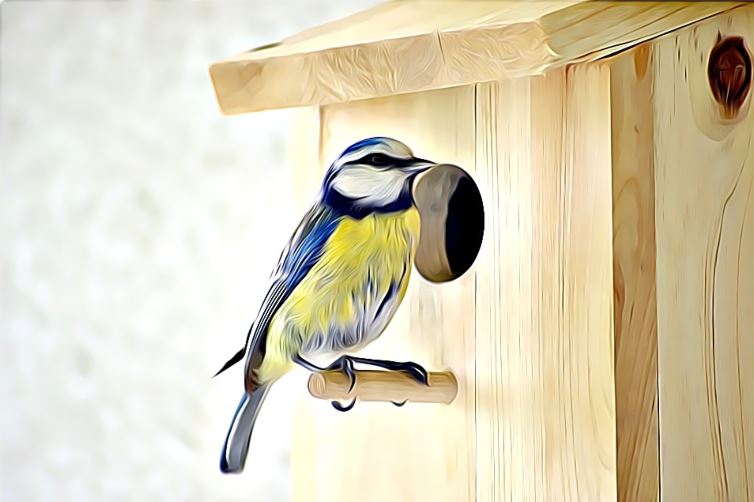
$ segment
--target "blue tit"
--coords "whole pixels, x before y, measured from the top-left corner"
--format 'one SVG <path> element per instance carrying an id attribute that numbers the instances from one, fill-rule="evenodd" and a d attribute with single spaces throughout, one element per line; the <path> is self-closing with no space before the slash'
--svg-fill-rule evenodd
<path id="1" fill-rule="evenodd" d="M 427 372 L 416 363 L 378 360 L 345 355 L 346 351 L 357 351 L 378 337 L 392 319 L 406 292 L 419 238 L 420 218 L 412 196 L 412 185 L 416 176 L 435 164 L 416 157 L 406 145 L 394 139 L 383 137 L 373 137 L 358 142 L 345 149 L 327 171 L 317 201 L 307 212 L 282 253 L 257 316 L 248 333 L 246 345 L 224 365 L 218 374 L 245 357 L 245 390 L 236 410 L 223 447 L 220 466 L 223 473 L 238 473 L 243 470 L 253 427 L 263 401 L 272 384 L 297 364 L 311 371 L 323 370 L 309 359 L 325 355 L 340 356 L 328 369 L 341 369 L 354 381 L 353 363 L 366 364 L 396 371 L 404 371 L 426 384 Z"/>

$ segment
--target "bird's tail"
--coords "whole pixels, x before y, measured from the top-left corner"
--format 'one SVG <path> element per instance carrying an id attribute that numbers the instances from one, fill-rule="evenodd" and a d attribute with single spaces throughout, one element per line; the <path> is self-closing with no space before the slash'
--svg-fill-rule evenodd
<path id="1" fill-rule="evenodd" d="M 228 431 L 224 445 L 220 464 L 221 472 L 226 473 L 239 473 L 243 471 L 246 459 L 253 427 L 260 409 L 269 388 L 268 384 L 255 388 L 251 393 L 244 393 L 234 415 L 233 420 Z"/>

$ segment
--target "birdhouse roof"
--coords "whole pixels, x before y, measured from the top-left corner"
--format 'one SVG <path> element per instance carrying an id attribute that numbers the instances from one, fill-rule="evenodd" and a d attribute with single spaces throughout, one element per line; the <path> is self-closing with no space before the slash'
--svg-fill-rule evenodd
<path id="1" fill-rule="evenodd" d="M 227 115 L 276 108 L 327 104 L 427 90 L 535 74 L 566 64 L 603 58 L 642 42 L 746 3 L 744 2 L 509 1 L 392 1 L 213 64 L 210 73 L 221 110 Z"/>

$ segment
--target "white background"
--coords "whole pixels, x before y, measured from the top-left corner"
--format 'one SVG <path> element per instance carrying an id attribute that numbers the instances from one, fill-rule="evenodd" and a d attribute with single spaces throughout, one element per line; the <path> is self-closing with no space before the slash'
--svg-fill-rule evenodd
<path id="1" fill-rule="evenodd" d="M 299 217 L 292 209 L 291 180 L 284 163 L 289 111 L 277 111 L 233 117 L 220 116 L 206 68 L 212 62 L 372 5 L 367 0 L 259 0 L 244 2 L 5 2 L 0 8 L 0 501 L 284 501 L 290 499 L 289 453 L 291 437 L 292 393 L 305 392 L 303 375 L 295 374 L 273 389 L 258 421 L 245 474 L 225 477 L 217 470 L 221 443 L 242 389 L 240 367 L 212 380 L 211 375 L 242 345 L 271 270 Z"/>

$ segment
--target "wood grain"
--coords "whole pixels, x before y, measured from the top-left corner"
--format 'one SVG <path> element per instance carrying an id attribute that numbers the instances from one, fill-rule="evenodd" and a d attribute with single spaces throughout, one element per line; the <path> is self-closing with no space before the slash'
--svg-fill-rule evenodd
<path id="1" fill-rule="evenodd" d="M 654 129 L 652 99 L 654 80 L 654 60 L 652 44 L 644 44 L 615 58 L 610 64 L 611 84 L 613 229 L 613 263 L 617 469 L 618 500 L 622 502 L 658 500 L 659 495 L 659 445 L 657 383 L 657 329 L 654 158 Z"/>
<path id="2" fill-rule="evenodd" d="M 295 447 L 292 452 L 292 467 L 294 479 L 293 500 L 312 502 L 360 500 L 365 502 L 393 500 L 423 502 L 428 500 L 454 502 L 475 499 L 475 405 L 474 292 L 475 276 L 473 269 L 453 282 L 438 285 L 426 282 L 414 269 L 406 297 L 398 312 L 381 338 L 362 351 L 364 356 L 416 361 L 430 371 L 452 371 L 458 382 L 458 395 L 451 404 L 407 404 L 400 409 L 388 403 L 357 403 L 354 409 L 346 413 L 338 413 L 326 402 L 301 395 L 296 418 Z M 321 109 L 320 128 L 312 132 L 320 137 L 322 168 L 352 142 L 373 135 L 392 136 L 406 143 L 421 157 L 462 166 L 474 175 L 474 92 L 471 86 L 325 107 Z"/>
<path id="3" fill-rule="evenodd" d="M 611 325 L 612 241 L 610 173 L 609 74 L 606 67 L 594 64 L 549 72 L 546 76 L 479 85 L 477 107 L 477 177 L 487 196 L 488 231 L 478 267 L 476 316 L 477 352 L 477 484 L 479 501 L 524 500 L 607 500 L 615 497 L 615 421 Z"/>
<path id="4" fill-rule="evenodd" d="M 654 42 L 654 110 L 656 193 L 658 342 L 661 491 L 663 501 L 754 501 L 754 304 L 754 118 L 750 95 L 732 119 L 714 98 L 709 86 L 707 67 L 709 55 L 719 36 L 742 36 L 750 49 L 754 46 L 754 7 L 749 5 Z"/>
<path id="5" fill-rule="evenodd" d="M 261 49 L 248 51 L 211 65 L 210 73 L 221 110 L 227 114 L 314 104 L 331 104 L 537 74 L 574 62 L 595 60 L 737 6 L 742 2 L 635 2 L 613 1 L 588 2 L 570 1 L 450 1 L 446 2 L 389 2 L 346 18 L 307 31 Z"/>
<path id="6" fill-rule="evenodd" d="M 339 414 L 326 403 L 307 399 L 300 402 L 293 455 L 294 499 L 310 501 L 341 500 L 589 500 L 754 501 L 754 267 L 754 113 L 749 95 L 735 111 L 721 106 L 708 87 L 707 59 L 719 36 L 742 36 L 750 51 L 754 43 L 754 6 L 742 7 L 689 26 L 672 24 L 693 10 L 700 19 L 713 12 L 710 4 L 656 5 L 646 1 L 631 38 L 610 37 L 613 46 L 580 56 L 560 50 L 579 65 L 546 67 L 547 74 L 327 106 L 306 127 L 319 140 L 305 150 L 323 166 L 352 141 L 373 134 L 394 136 L 410 144 L 420 156 L 460 165 L 473 175 L 483 194 L 487 218 L 485 239 L 476 266 L 458 281 L 434 286 L 415 275 L 403 307 L 381 340 L 364 351 L 372 356 L 415 360 L 431 370 L 450 368 L 458 377 L 459 395 L 451 405 L 404 406 L 363 403 L 347 414 Z M 553 33 L 551 48 L 573 26 L 608 23 L 612 17 L 581 5 L 569 7 L 570 19 L 556 9 L 539 26 Z M 634 23 L 631 4 L 610 7 L 618 23 Z M 594 30 L 582 47 L 607 39 Z M 644 40 L 639 46 L 607 59 L 602 58 Z M 344 451 L 359 451 L 359 458 L 344 457 Z M 648 40 L 680 26 L 678 31 Z"/>

